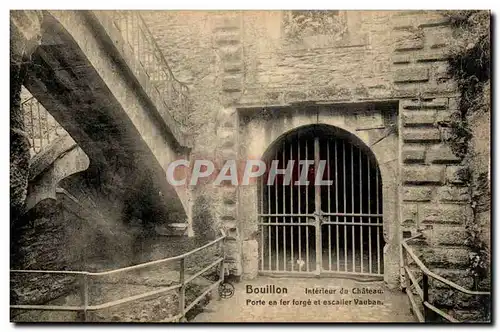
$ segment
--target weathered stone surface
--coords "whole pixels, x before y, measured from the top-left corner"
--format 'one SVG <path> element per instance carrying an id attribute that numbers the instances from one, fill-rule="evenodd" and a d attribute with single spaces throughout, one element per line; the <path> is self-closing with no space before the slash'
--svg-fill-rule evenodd
<path id="1" fill-rule="evenodd" d="M 408 83 L 421 82 L 425 82 L 429 80 L 429 68 L 415 68 L 409 67 L 411 68 L 405 68 L 397 69 L 394 75 L 394 82 L 399 83 Z"/>
<path id="2" fill-rule="evenodd" d="M 459 184 L 464 184 L 466 180 L 467 167 L 465 166 L 461 166 L 457 165 L 455 166 L 448 166 L 447 165 L 445 175 L 447 184 L 448 183 L 454 184 L 461 185 Z"/>
<path id="3" fill-rule="evenodd" d="M 220 204 L 222 205 L 218 208 L 220 217 L 223 220 L 236 220 L 237 213 L 237 209 L 236 205 L 232 204 Z"/>
<path id="4" fill-rule="evenodd" d="M 395 41 L 395 45 L 394 47 L 395 51 L 404 51 L 420 49 L 424 48 L 424 40 L 423 31 L 419 30 L 400 30 L 394 33 Z"/>
<path id="5" fill-rule="evenodd" d="M 469 260 L 469 250 L 465 248 L 461 248 L 449 247 L 443 248 L 438 247 L 434 248 L 420 248 L 421 258 L 423 262 L 431 267 L 448 268 L 456 268 L 467 267 Z"/>
<path id="6" fill-rule="evenodd" d="M 225 243 L 225 253 L 227 260 L 232 261 L 240 261 L 241 259 L 241 245 L 239 241 L 235 240 L 226 240 Z"/>
<path id="7" fill-rule="evenodd" d="M 412 204 L 406 203 L 401 205 L 402 213 L 402 225 L 406 227 L 413 226 L 417 224 L 418 220 L 418 208 L 417 204 Z"/>
<path id="8" fill-rule="evenodd" d="M 222 191 L 222 195 L 223 203 L 228 204 L 235 204 L 237 199 L 237 187 L 235 186 L 225 186 L 220 190 Z"/>
<path id="9" fill-rule="evenodd" d="M 439 144 L 441 145 L 436 145 L 429 148 L 427 152 L 427 158 L 430 163 L 438 164 L 455 163 L 460 162 L 460 158 L 455 155 L 452 151 L 450 146 L 446 144 Z"/>
<path id="10" fill-rule="evenodd" d="M 447 109 L 448 105 L 448 100 L 445 98 L 432 98 L 428 99 L 406 99 L 400 102 L 403 109 L 412 110 L 417 110 L 434 109 L 443 110 Z"/>
<path id="11" fill-rule="evenodd" d="M 444 167 L 435 165 L 436 166 L 426 166 L 422 165 L 416 166 L 404 166 L 402 169 L 402 179 L 405 184 L 438 184 L 443 182 L 444 172 Z"/>
<path id="12" fill-rule="evenodd" d="M 454 269 L 439 268 L 435 268 L 431 270 L 441 276 L 447 279 L 451 280 L 459 285 L 468 289 L 472 288 L 474 282 L 472 276 L 468 272 L 464 270 Z M 431 284 L 433 287 L 442 288 L 449 288 L 449 287 L 440 282 L 436 282 L 432 281 Z"/>
<path id="13" fill-rule="evenodd" d="M 403 161 L 403 162 L 408 163 L 423 163 L 425 160 L 425 147 L 403 147 L 402 155 Z"/>
<path id="14" fill-rule="evenodd" d="M 436 128 L 430 128 L 426 129 L 418 128 L 405 128 L 402 133 L 403 140 L 406 142 L 424 143 L 425 142 L 440 142 L 440 131 Z"/>
<path id="15" fill-rule="evenodd" d="M 453 224 L 464 224 L 470 214 L 469 208 L 465 205 L 449 204 L 430 204 L 421 206 L 420 213 L 421 219 L 423 223 Z"/>
<path id="16" fill-rule="evenodd" d="M 223 78 L 222 83 L 222 89 L 227 92 L 237 92 L 242 90 L 242 81 L 240 76 L 227 76 Z"/>
<path id="17" fill-rule="evenodd" d="M 423 186 L 414 186 L 410 187 L 406 186 L 403 189 L 403 200 L 406 201 L 421 201 L 419 202 L 431 201 L 434 188 L 433 187 Z"/>
<path id="18" fill-rule="evenodd" d="M 257 277 L 258 271 L 259 258 L 258 251 L 258 242 L 255 240 L 247 240 L 242 242 L 242 254 L 243 252 L 242 261 L 243 274 L 242 277 L 244 279 L 253 279 Z"/>
<path id="19" fill-rule="evenodd" d="M 436 246 L 443 245 L 460 246 L 465 245 L 465 241 L 467 234 L 465 228 L 461 226 L 452 226 L 434 225 L 433 227 L 425 229 L 423 232 L 426 238 L 427 242 L 431 245 Z"/>
<path id="20" fill-rule="evenodd" d="M 470 195 L 468 187 L 446 186 L 442 186 L 437 189 L 437 197 L 440 201 L 445 202 L 466 202 L 470 200 Z"/>
<path id="21" fill-rule="evenodd" d="M 411 127 L 411 126 L 434 125 L 434 124 L 436 120 L 436 112 L 434 111 L 411 111 L 403 113 L 402 118 L 404 126 Z"/>

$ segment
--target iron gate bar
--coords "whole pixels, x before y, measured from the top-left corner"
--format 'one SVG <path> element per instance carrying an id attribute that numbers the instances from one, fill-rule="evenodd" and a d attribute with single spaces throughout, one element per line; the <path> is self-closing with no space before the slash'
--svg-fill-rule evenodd
<path id="1" fill-rule="evenodd" d="M 376 174 L 375 178 L 376 182 L 376 212 L 378 215 L 379 211 L 379 190 L 380 190 L 378 181 L 379 173 L 378 166 L 376 169 Z M 378 274 L 380 274 L 380 235 L 378 227 L 377 229 L 377 266 Z"/>
<path id="2" fill-rule="evenodd" d="M 362 174 L 362 165 L 361 150 L 357 150 L 359 151 L 359 172 L 360 190 L 359 195 L 360 193 L 360 214 L 363 214 L 363 203 L 362 205 L 363 197 Z M 360 259 L 361 273 L 363 273 L 363 244 L 363 230 L 360 225 Z M 361 216 L 360 218 L 360 224 L 361 222 Z"/>
<path id="3" fill-rule="evenodd" d="M 295 176 L 292 176 L 292 183 L 281 182 L 281 190 L 278 183 L 269 184 L 267 192 L 267 208 L 265 204 L 264 178 L 261 182 L 261 209 L 257 215 L 259 219 L 257 223 L 262 232 L 262 244 L 260 272 L 304 272 L 316 274 L 326 272 L 337 273 L 346 272 L 374 276 L 380 276 L 382 272 L 380 228 L 383 224 L 378 190 L 372 191 L 372 184 L 378 188 L 379 178 L 375 179 L 373 184 L 372 174 L 378 175 L 378 168 L 372 164 L 371 158 L 355 145 L 339 139 L 323 139 L 317 136 L 311 137 L 299 134 L 296 140 L 281 142 L 272 154 L 284 171 L 292 160 L 309 160 L 314 159 L 312 163 L 299 164 L 296 171 L 293 167 L 291 171 L 300 181 L 302 173 L 307 176 L 305 184 L 297 183 L 298 192 L 295 192 Z M 310 183 L 316 180 L 330 180 L 336 189 Z M 320 161 L 325 158 L 328 175 L 320 174 Z M 310 191 L 314 189 L 314 206 L 311 212 Z M 264 231 L 268 228 L 267 251 Z M 344 254 L 340 251 L 342 236 L 343 240 Z M 377 204 L 376 211 L 372 210 L 372 204 Z M 304 237 L 302 233 L 302 227 L 306 227 Z M 377 227 L 376 231 L 372 233 L 372 227 Z M 377 242 L 376 254 L 373 246 Z M 322 248 L 328 246 L 328 253 Z M 377 168 L 373 174 L 371 167 Z M 324 202 L 327 205 L 322 212 Z M 313 258 L 315 267 L 311 267 Z M 308 144 L 313 143 L 313 150 Z M 335 202 L 331 201 L 335 194 Z M 341 261 L 343 255 L 343 267 Z"/>
<path id="4" fill-rule="evenodd" d="M 343 207 L 345 213 L 347 209 L 347 202 L 346 195 L 347 197 L 346 184 L 346 155 L 345 157 L 346 150 L 345 145 L 345 141 L 341 141 L 343 142 L 343 197 L 344 203 Z M 344 231 L 344 271 L 347 272 L 347 263 L 348 259 L 347 248 L 347 227 L 344 225 L 343 229 Z M 344 218 L 344 222 L 346 222 L 346 218 Z"/>
<path id="5" fill-rule="evenodd" d="M 275 232 L 276 232 L 275 236 L 276 252 L 276 267 L 279 271 L 279 259 L 278 230 L 278 225 L 276 225 L 275 228 Z M 274 177 L 275 198 L 275 211 L 277 215 L 279 213 L 278 208 L 278 193 L 277 176 Z M 276 150 L 275 160 L 278 160 L 278 153 Z M 274 222 L 278 223 L 278 217 L 276 217 Z"/>
<path id="6" fill-rule="evenodd" d="M 321 212 L 321 187 L 316 183 L 319 172 L 320 155 L 319 139 L 317 135 L 314 140 L 314 175 L 315 187 L 314 185 L 315 193 L 315 215 L 316 227 L 315 232 L 316 242 L 316 246 L 315 250 L 316 254 L 316 274 L 319 275 L 321 271 L 322 257 L 322 247 L 321 224 L 320 216 Z M 331 246 L 330 249 L 331 252 Z"/>
<path id="7" fill-rule="evenodd" d="M 302 245 L 301 241 L 302 237 L 301 231 L 301 227 L 298 228 L 299 235 L 299 239 L 298 243 L 299 245 L 299 261 L 302 262 Z M 298 207 L 299 215 L 302 211 L 301 200 L 301 187 L 299 187 L 298 198 Z M 300 161 L 301 159 L 300 146 L 300 141 L 298 141 L 297 148 L 298 156 L 298 160 Z M 300 167 L 298 167 L 297 172 L 297 179 L 299 179 L 300 175 Z M 302 216 L 299 216 L 299 224 L 303 223 L 302 222 Z M 299 264 L 299 269 L 301 269 L 301 267 Z M 293 261 L 292 264 L 293 266 Z"/>
<path id="8" fill-rule="evenodd" d="M 306 271 L 309 272 L 310 265 L 309 264 L 309 227 L 306 227 Z M 307 179 L 307 183 L 306 190 L 306 197 L 305 201 L 306 209 L 306 215 L 309 211 L 309 201 L 308 197 L 309 187 L 309 183 Z M 308 141 L 306 138 L 305 143 L 305 156 L 306 160 L 309 160 L 308 149 Z M 307 170 L 307 174 L 309 177 L 309 165 L 307 164 L 308 169 Z"/>
<path id="9" fill-rule="evenodd" d="M 329 262 L 329 267 L 330 271 L 332 269 L 331 264 L 332 266 L 332 255 L 331 250 L 332 252 L 331 237 L 331 225 L 328 225 L 328 242 L 329 252 L 328 250 L 329 256 L 328 254 Z M 329 140 L 327 140 L 327 161 L 328 177 L 328 181 L 330 181 L 330 157 Z M 328 206 L 327 204 L 328 213 L 330 213 L 330 206 L 331 200 L 330 189 L 330 185 L 328 185 L 327 188 L 327 192 Z"/>
<path id="10" fill-rule="evenodd" d="M 338 213 L 338 194 L 339 190 L 338 181 L 338 152 L 337 148 L 338 142 L 339 141 L 335 140 L 335 188 L 336 192 L 335 207 L 335 213 Z M 337 271 L 341 270 L 340 269 L 340 257 L 339 230 L 339 226 L 337 223 L 336 228 L 336 249 L 337 267 Z M 338 222 L 338 216 L 335 216 L 335 221 Z"/>
<path id="11" fill-rule="evenodd" d="M 282 228 L 283 234 L 283 255 L 284 269 L 286 272 L 286 228 L 284 228 L 286 227 Z M 283 212 L 287 211 L 286 210 L 285 188 L 285 177 L 286 175 L 283 176 L 282 187 L 283 207 Z M 285 143 L 283 143 L 282 155 L 283 165 L 283 169 L 285 166 Z M 287 217 L 283 217 L 283 222 L 285 222 Z"/>
<path id="12" fill-rule="evenodd" d="M 371 227 L 368 228 L 368 232 L 369 245 L 368 243 L 369 251 L 369 272 L 372 273 L 372 258 L 371 237 Z M 370 173 L 371 163 L 369 158 L 367 154 L 367 165 L 368 175 L 367 173 L 368 179 L 367 183 L 368 187 L 367 189 L 368 193 L 368 198 L 370 198 L 370 181 Z M 368 203 L 368 214 L 371 214 L 371 205 L 369 200 Z M 371 223 L 372 219 L 370 215 L 368 218 L 369 223 Z"/>
<path id="13" fill-rule="evenodd" d="M 294 228 L 292 226 L 290 230 L 291 236 L 291 241 L 290 239 L 291 247 L 291 271 L 295 270 L 294 269 L 294 235 L 293 237 L 294 231 L 293 233 Z M 293 182 L 290 188 L 290 196 L 291 210 L 292 214 L 294 213 L 293 196 L 293 189 L 294 185 Z M 290 150 L 289 148 L 290 154 L 290 160 L 294 160 L 293 157 L 293 151 L 292 144 L 290 144 Z M 291 223 L 295 223 L 292 216 L 291 216 L 290 221 Z M 293 181 L 293 167 L 292 170 L 292 174 L 291 181 Z"/>

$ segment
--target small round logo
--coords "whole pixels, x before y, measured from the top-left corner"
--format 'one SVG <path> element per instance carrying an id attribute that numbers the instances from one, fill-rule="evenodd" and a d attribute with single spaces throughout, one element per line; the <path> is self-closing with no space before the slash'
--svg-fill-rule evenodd
<path id="1" fill-rule="evenodd" d="M 234 294 L 234 289 L 235 291 L 234 285 L 228 282 L 224 282 L 219 285 L 219 296 L 224 299 L 231 298 Z"/>

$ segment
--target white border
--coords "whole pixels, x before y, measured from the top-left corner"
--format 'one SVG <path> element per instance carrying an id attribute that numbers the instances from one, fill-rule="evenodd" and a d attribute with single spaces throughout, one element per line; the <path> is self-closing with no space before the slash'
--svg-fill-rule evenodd
<path id="1" fill-rule="evenodd" d="M 4 216 L 1 220 L 0 242 L 3 245 L 0 264 L 2 273 L 0 321 L 1 331 L 14 329 L 14 325 L 9 322 L 9 276 L 8 272 L 9 262 L 9 156 L 9 70 L 7 66 L 8 61 L 9 27 L 9 9 L 55 8 L 60 9 L 210 9 L 214 10 L 221 9 L 380 9 L 461 9 L 468 8 L 472 5 L 474 9 L 492 9 L 493 13 L 497 13 L 498 1 L 477 0 L 473 1 L 443 1 L 427 0 L 398 2 L 385 0 L 373 1 L 345 1 L 340 2 L 311 0 L 305 1 L 276 1 L 272 2 L 260 0 L 244 2 L 185 0 L 177 2 L 171 1 L 160 1 L 90 0 L 78 3 L 58 0 L 47 0 L 42 2 L 33 0 L 20 0 L 13 2 L 3 1 L 0 19 L 1 24 L 0 43 L 2 50 L 0 56 L 2 84 L 2 90 L 4 95 L 0 121 L 2 137 L 0 148 L 2 161 L 0 165 L 2 174 L 1 207 Z M 389 328 L 402 329 L 407 326 L 375 326 L 371 325 L 355 326 L 323 326 L 321 328 L 340 330 L 348 329 L 352 331 L 360 329 L 380 330 Z M 112 329 L 145 328 L 139 325 L 125 326 L 118 326 L 92 325 L 92 326 L 77 326 L 85 330 L 100 331 Z M 259 326 L 251 327 L 263 332 L 294 328 L 301 329 L 306 326 Z M 420 327 L 410 327 L 414 330 L 436 331 L 441 328 L 437 326 L 424 326 Z M 46 325 L 16 327 L 29 331 L 41 328 L 54 328 Z M 186 328 L 173 325 L 157 326 L 157 328 L 168 330 Z M 200 325 L 197 328 L 208 329 L 220 329 L 220 326 Z M 499 233 L 500 226 L 496 225 L 494 234 L 497 240 L 500 238 Z M 500 200 L 497 195 L 492 206 L 500 207 Z M 499 126 L 499 118 L 498 113 L 495 118 L 495 128 Z M 224 328 L 236 329 L 243 327 L 242 324 Z M 495 318 L 498 319 L 498 305 L 495 305 Z M 472 330 L 479 327 L 470 326 L 466 328 Z M 492 44 L 496 45 L 496 33 Z M 67 330 L 68 325 L 58 327 Z M 496 276 L 493 285 L 498 285 Z M 496 64 L 497 57 L 495 52 L 494 63 Z M 495 139 L 495 146 L 498 146 L 498 139 Z M 497 84 L 494 83 L 495 95 Z M 146 327 L 151 328 L 151 324 Z M 496 249 L 494 253 L 496 258 Z"/>

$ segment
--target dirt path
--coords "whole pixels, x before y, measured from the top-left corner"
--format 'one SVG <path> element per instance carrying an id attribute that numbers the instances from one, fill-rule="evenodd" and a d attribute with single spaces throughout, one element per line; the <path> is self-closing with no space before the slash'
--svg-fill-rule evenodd
<path id="1" fill-rule="evenodd" d="M 388 290 L 382 282 L 360 282 L 348 279 L 324 278 L 320 279 L 306 278 L 282 278 L 260 277 L 254 280 L 245 281 L 235 284 L 235 294 L 229 299 L 214 300 L 191 322 L 413 322 L 417 321 L 410 311 L 410 305 L 405 294 L 397 290 Z M 263 287 L 265 291 L 267 285 L 274 285 L 277 293 L 277 287 L 282 288 L 282 294 L 262 294 L 246 293 L 249 286 L 253 289 Z M 313 288 L 317 290 L 319 294 L 306 294 L 305 288 L 309 289 Z M 378 292 L 375 294 L 353 294 L 353 292 L 361 292 L 369 288 L 369 292 Z M 325 289 L 329 293 L 334 292 L 334 294 L 324 294 Z M 268 286 L 266 290 L 272 290 L 272 286 Z M 286 287 L 287 293 L 283 294 Z"/>

